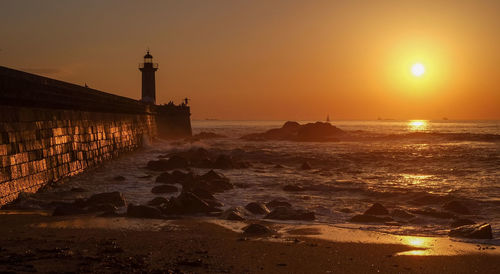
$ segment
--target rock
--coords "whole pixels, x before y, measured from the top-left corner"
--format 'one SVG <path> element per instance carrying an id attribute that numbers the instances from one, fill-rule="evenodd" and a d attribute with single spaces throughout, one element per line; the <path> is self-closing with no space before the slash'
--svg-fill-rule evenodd
<path id="1" fill-rule="evenodd" d="M 274 199 L 266 204 L 267 207 L 272 209 L 278 207 L 282 206 L 287 207 L 291 207 L 293 206 L 289 203 L 288 202 L 276 199 Z"/>
<path id="2" fill-rule="evenodd" d="M 203 189 L 211 193 L 217 193 L 226 191 L 234 188 L 233 184 L 229 182 L 229 179 L 213 171 L 209 171 L 209 172 L 203 175 L 193 179 L 183 185 L 186 190 L 192 191 L 192 189 Z"/>
<path id="3" fill-rule="evenodd" d="M 214 197 L 213 194 L 208 191 L 204 190 L 206 189 L 194 188 L 196 189 L 191 189 L 190 191 L 208 204 L 209 206 L 214 207 L 221 207 L 224 205 Z"/>
<path id="4" fill-rule="evenodd" d="M 243 230 L 243 234 L 245 234 L 251 236 L 258 236 L 263 235 L 274 234 L 275 232 L 266 226 L 261 224 L 251 224 L 249 225 L 244 227 Z"/>
<path id="5" fill-rule="evenodd" d="M 183 192 L 177 197 L 172 197 L 166 205 L 162 207 L 162 211 L 166 214 L 188 214 L 207 213 L 217 211 L 217 209 L 213 208 L 206 202 L 200 198 L 196 195 L 190 192 Z"/>
<path id="6" fill-rule="evenodd" d="M 400 209 L 395 209 L 391 212 L 391 216 L 396 218 L 403 219 L 411 219 L 415 217 L 415 215 L 411 214 L 404 210 Z"/>
<path id="7" fill-rule="evenodd" d="M 159 185 L 152 188 L 151 192 L 155 194 L 172 193 L 176 192 L 178 191 L 177 187 L 170 185 L 167 184 L 163 185 Z"/>
<path id="8" fill-rule="evenodd" d="M 285 185 L 283 188 L 284 191 L 293 192 L 298 192 L 307 190 L 302 186 L 298 185 Z"/>
<path id="9" fill-rule="evenodd" d="M 218 180 L 228 180 L 225 176 L 219 173 L 214 171 L 215 170 L 211 170 L 206 173 L 200 176 L 201 179 L 209 181 Z"/>
<path id="10" fill-rule="evenodd" d="M 455 213 L 468 215 L 471 214 L 470 210 L 461 203 L 458 201 L 451 201 L 449 202 L 448 202 L 443 205 L 443 209 L 450 211 Z"/>
<path id="11" fill-rule="evenodd" d="M 323 122 L 310 123 L 302 125 L 296 122 L 292 122 L 288 121 L 281 128 L 271 129 L 263 133 L 248 134 L 240 138 L 244 139 L 257 141 L 264 140 L 278 140 L 301 141 L 338 141 L 337 137 L 345 133 L 329 123 L 321 123 Z"/>
<path id="12" fill-rule="evenodd" d="M 308 170 L 312 169 L 311 165 L 309 164 L 310 163 L 306 161 L 301 165 L 300 169 L 303 170 Z"/>
<path id="13" fill-rule="evenodd" d="M 236 207 L 228 209 L 221 214 L 221 219 L 238 221 L 242 221 L 246 219 L 245 216 L 249 214 L 248 213 L 245 208 L 239 207 Z"/>
<path id="14" fill-rule="evenodd" d="M 277 164 L 273 167 L 276 169 L 282 169 L 285 167 L 279 164 Z"/>
<path id="15" fill-rule="evenodd" d="M 390 217 L 381 217 L 373 215 L 361 214 L 363 215 L 356 215 L 352 217 L 349 221 L 351 222 L 360 223 L 383 223 L 395 221 Z"/>
<path id="16" fill-rule="evenodd" d="M 117 208 L 117 207 L 111 204 L 107 203 L 105 204 L 100 204 L 89 206 L 88 209 L 89 212 L 106 212 L 110 213 L 112 212 L 116 212 Z"/>
<path id="17" fill-rule="evenodd" d="M 232 158 L 226 155 L 222 154 L 220 155 L 219 155 L 213 165 L 214 168 L 217 169 L 231 169 L 235 168 L 235 164 L 233 162 Z"/>
<path id="18" fill-rule="evenodd" d="M 367 210 L 366 210 L 364 214 L 367 215 L 388 215 L 389 213 L 389 212 L 384 206 L 379 203 L 375 203 Z"/>
<path id="19" fill-rule="evenodd" d="M 422 209 L 416 209 L 410 210 L 411 213 L 416 214 L 432 217 L 434 218 L 447 219 L 455 218 L 455 215 L 451 213 L 447 212 L 438 211 L 432 208 L 426 208 Z"/>
<path id="20" fill-rule="evenodd" d="M 188 160 L 181 156 L 176 155 L 172 155 L 168 160 L 164 159 L 155 160 L 151 161 L 148 162 L 147 167 L 148 169 L 158 171 L 165 171 L 175 169 L 185 169 L 189 167 L 189 163 Z"/>
<path id="21" fill-rule="evenodd" d="M 352 213 L 353 211 L 349 208 L 343 208 L 339 210 L 340 212 L 345 213 Z"/>
<path id="22" fill-rule="evenodd" d="M 155 182 L 157 183 L 172 184 L 176 184 L 177 182 L 171 174 L 167 172 L 163 172 L 156 178 Z"/>
<path id="23" fill-rule="evenodd" d="M 449 230 L 451 231 L 447 234 L 452 237 L 456 237 L 476 239 L 491 239 L 493 238 L 491 225 L 486 223 L 481 224 L 465 225 Z"/>
<path id="24" fill-rule="evenodd" d="M 263 214 L 269 214 L 270 212 L 270 211 L 265 204 L 262 203 L 252 202 L 245 206 L 245 209 L 254 214 L 260 215 Z"/>
<path id="25" fill-rule="evenodd" d="M 158 219 L 162 218 L 162 214 L 160 210 L 154 207 L 143 205 L 137 205 L 129 204 L 127 208 L 127 215 L 128 217 L 141 218 L 149 218 Z"/>
<path id="26" fill-rule="evenodd" d="M 154 199 L 148 202 L 148 205 L 151 206 L 159 206 L 163 204 L 166 204 L 168 201 L 169 200 L 163 197 L 155 197 Z"/>
<path id="27" fill-rule="evenodd" d="M 454 219 L 450 225 L 451 228 L 454 228 L 466 225 L 472 225 L 477 223 L 469 219 L 455 219 L 455 221 Z"/>
<path id="28" fill-rule="evenodd" d="M 125 206 L 126 204 L 125 198 L 123 197 L 122 193 L 116 191 L 114 192 L 102 193 L 93 195 L 88 199 L 86 201 L 87 205 L 89 206 L 101 204 L 110 204 L 119 207 Z"/>
<path id="29" fill-rule="evenodd" d="M 124 181 L 127 179 L 125 177 L 120 175 L 121 176 L 117 176 L 112 179 L 115 181 Z"/>
<path id="30" fill-rule="evenodd" d="M 52 214 L 52 216 L 60 216 L 77 215 L 89 213 L 87 211 L 73 204 L 66 204 L 64 205 L 60 205 L 55 208 Z"/>
<path id="31" fill-rule="evenodd" d="M 288 207 L 283 206 L 279 206 L 279 207 L 274 208 L 270 213 L 266 215 L 265 219 L 287 220 L 303 220 L 310 221 L 315 219 L 315 215 L 314 212 L 304 210 L 300 209 L 295 209 Z"/>

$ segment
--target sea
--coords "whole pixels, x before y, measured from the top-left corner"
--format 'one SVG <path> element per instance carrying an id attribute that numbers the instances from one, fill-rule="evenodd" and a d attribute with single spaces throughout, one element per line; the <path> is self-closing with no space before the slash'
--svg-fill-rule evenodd
<path id="1" fill-rule="evenodd" d="M 345 121 L 331 121 L 330 123 L 347 132 L 347 137 L 331 142 L 259 141 L 250 141 L 239 138 L 244 135 L 281 127 L 286 121 L 244 121 L 192 120 L 193 133 L 211 132 L 226 136 L 225 138 L 207 139 L 191 142 L 157 142 L 149 145 L 144 149 L 126 155 L 95 169 L 74 177 L 60 187 L 47 191 L 45 195 L 56 192 L 58 198 L 70 200 L 90 193 L 72 193 L 71 188 L 80 187 L 92 193 L 107 191 L 121 191 L 129 202 L 144 204 L 155 196 L 151 192 L 155 177 L 160 173 L 145 169 L 147 162 L 167 153 L 195 148 L 203 148 L 223 154 L 231 155 L 250 163 L 251 167 L 243 169 L 219 170 L 238 187 L 216 195 L 226 208 L 245 205 L 250 202 L 268 202 L 275 199 L 284 199 L 295 207 L 313 211 L 317 217 L 314 223 L 335 225 L 401 235 L 428 236 L 445 236 L 449 232 L 451 219 L 419 214 L 407 222 L 384 224 L 356 224 L 348 221 L 355 215 L 361 214 L 375 203 L 380 203 L 390 210 L 399 209 L 407 211 L 446 212 L 443 205 L 451 201 L 458 201 L 470 210 L 470 215 L 455 214 L 460 218 L 491 224 L 495 238 L 487 243 L 500 245 L 500 121 L 405 120 Z M 293 184 L 306 187 L 304 191 L 284 191 L 284 186 Z M 306 161 L 311 165 L 311 170 L 303 170 L 299 167 Z M 111 178 L 119 175 L 125 177 L 126 181 L 116 181 Z M 193 169 L 195 173 L 201 174 L 209 170 Z M 164 194 L 166 198 L 179 194 Z M 316 121 L 297 121 L 302 124 Z"/>

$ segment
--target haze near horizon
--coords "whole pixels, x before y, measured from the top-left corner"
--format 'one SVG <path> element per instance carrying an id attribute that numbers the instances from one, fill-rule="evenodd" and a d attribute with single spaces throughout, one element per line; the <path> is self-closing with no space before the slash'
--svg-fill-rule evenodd
<path id="1" fill-rule="evenodd" d="M 74 83 L 132 98 L 139 98 L 141 77 L 137 67 L 148 47 L 159 66 L 157 74 L 157 103 L 179 102 L 186 97 L 191 99 L 193 119 L 212 118 L 238 120 L 323 120 L 328 113 L 332 119 L 371 119 L 382 118 L 405 119 L 500 119 L 500 51 L 500 21 L 496 18 L 500 11 L 500 3 L 496 1 L 277 1 L 252 1 L 244 2 L 221 1 L 4 1 L 0 10 L 0 65 Z"/>

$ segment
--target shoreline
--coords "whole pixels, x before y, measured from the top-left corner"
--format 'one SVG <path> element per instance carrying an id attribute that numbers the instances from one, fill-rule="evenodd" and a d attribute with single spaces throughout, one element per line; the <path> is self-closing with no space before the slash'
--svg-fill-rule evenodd
<path id="1" fill-rule="evenodd" d="M 345 228 L 328 227 L 323 225 L 299 225 L 265 222 L 278 232 L 272 237 L 247 237 L 238 231 L 247 223 L 216 220 L 208 218 L 192 218 L 173 220 L 160 220 L 125 218 L 106 218 L 90 216 L 56 217 L 24 213 L 26 214 L 0 214 L 0 220 L 4 225 L 0 227 L 0 261 L 0 271 L 26 272 L 33 270 L 42 271 L 110 272 L 123 271 L 159 272 L 234 273 L 295 273 L 364 272 L 381 272 L 388 273 L 407 272 L 424 273 L 428 272 L 465 273 L 476 271 L 483 273 L 498 273 L 500 269 L 500 252 L 499 248 L 474 250 L 474 244 L 456 243 L 452 253 L 444 255 L 438 253 L 448 248 L 449 242 L 437 237 L 439 245 L 432 241 L 428 242 L 431 246 L 416 246 L 408 241 L 398 241 L 397 237 L 391 239 L 383 237 L 382 233 L 351 230 L 348 234 Z M 438 252 L 418 254 L 427 247 Z M 471 248 L 457 252 L 464 244 Z M 368 238 L 359 237 L 363 234 L 369 234 Z"/>

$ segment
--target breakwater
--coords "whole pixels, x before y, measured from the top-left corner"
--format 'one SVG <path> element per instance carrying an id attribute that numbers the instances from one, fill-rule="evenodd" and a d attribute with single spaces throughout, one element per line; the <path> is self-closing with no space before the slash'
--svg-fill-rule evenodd
<path id="1" fill-rule="evenodd" d="M 16 199 L 21 192 L 34 192 L 48 184 L 79 173 L 90 167 L 95 166 L 124 152 L 136 149 L 158 137 L 179 137 L 191 135 L 190 114 L 189 106 L 160 106 L 145 104 L 139 101 L 68 83 L 7 68 L 0 66 L 0 206 Z"/>

